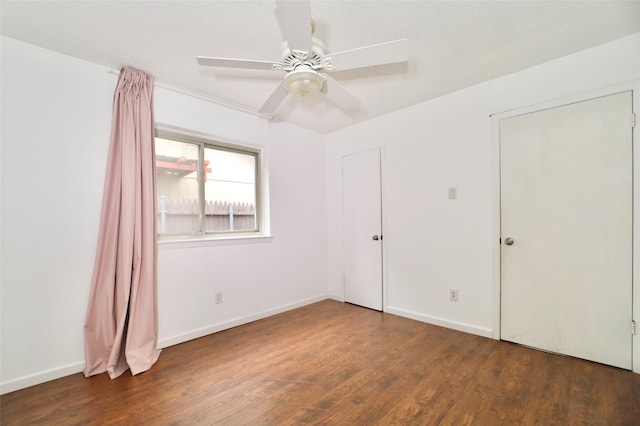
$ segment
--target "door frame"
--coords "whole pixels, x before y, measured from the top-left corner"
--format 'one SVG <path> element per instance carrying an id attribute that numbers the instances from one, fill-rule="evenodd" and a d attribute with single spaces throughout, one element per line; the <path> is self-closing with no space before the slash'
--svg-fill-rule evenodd
<path id="1" fill-rule="evenodd" d="M 625 83 L 575 95 L 560 98 L 489 115 L 491 119 L 492 195 L 492 241 L 491 245 L 492 255 L 492 338 L 500 341 L 501 317 L 501 248 L 500 243 L 501 231 L 500 140 L 499 136 L 500 120 L 526 114 L 589 100 L 628 91 L 632 91 L 632 110 L 636 117 L 636 124 L 632 131 L 633 162 L 632 225 L 633 232 L 632 241 L 632 317 L 636 325 L 636 333 L 632 338 L 632 371 L 640 374 L 640 232 L 636 232 L 636 227 L 640 226 L 640 171 L 640 148 L 635 148 L 636 143 L 640 142 L 640 79 Z M 629 329 L 631 334 L 631 323 Z"/>

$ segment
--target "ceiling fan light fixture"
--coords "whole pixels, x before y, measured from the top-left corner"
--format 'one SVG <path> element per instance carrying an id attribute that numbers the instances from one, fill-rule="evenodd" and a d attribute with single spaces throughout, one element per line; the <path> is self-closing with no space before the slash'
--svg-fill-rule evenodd
<path id="1" fill-rule="evenodd" d="M 310 67 L 306 65 L 301 65 L 293 71 L 289 72 L 284 79 L 284 86 L 287 92 L 296 96 L 305 97 L 312 96 L 317 93 L 322 89 L 324 82 L 324 78 Z"/>

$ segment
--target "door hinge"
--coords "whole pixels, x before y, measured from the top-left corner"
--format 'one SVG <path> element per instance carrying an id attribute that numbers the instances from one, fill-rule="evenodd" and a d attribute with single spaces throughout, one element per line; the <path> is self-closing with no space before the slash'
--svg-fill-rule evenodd
<path id="1" fill-rule="evenodd" d="M 637 114 L 633 113 L 631 115 L 631 127 L 634 128 L 636 127 L 636 115 Z"/>
<path id="2" fill-rule="evenodd" d="M 631 323 L 631 333 L 632 335 L 636 335 L 636 324 L 634 320 L 632 320 Z"/>

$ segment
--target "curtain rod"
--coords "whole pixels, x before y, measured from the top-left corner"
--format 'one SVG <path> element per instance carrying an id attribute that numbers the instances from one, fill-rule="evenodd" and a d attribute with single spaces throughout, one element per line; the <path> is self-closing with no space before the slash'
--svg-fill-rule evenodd
<path id="1" fill-rule="evenodd" d="M 243 105 L 233 103 L 228 101 L 224 101 L 214 97 L 190 91 L 171 85 L 154 80 L 154 86 L 175 92 L 188 96 L 207 101 L 215 104 L 249 114 L 255 116 L 272 120 L 277 117 L 274 115 L 261 113 Z M 108 69 L 107 72 L 111 74 L 119 75 L 121 69 Z"/>

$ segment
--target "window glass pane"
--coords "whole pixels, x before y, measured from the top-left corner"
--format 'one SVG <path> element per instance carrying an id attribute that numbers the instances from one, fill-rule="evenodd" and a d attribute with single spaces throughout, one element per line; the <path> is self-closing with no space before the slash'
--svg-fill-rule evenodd
<path id="1" fill-rule="evenodd" d="M 160 234 L 191 234 L 200 232 L 200 219 L 198 180 L 198 145 L 159 138 L 155 138 L 158 207 L 158 230 Z"/>
<path id="2" fill-rule="evenodd" d="M 205 180 L 205 232 L 256 230 L 256 222 L 256 154 L 235 152 L 205 147 L 204 154 Z"/>

